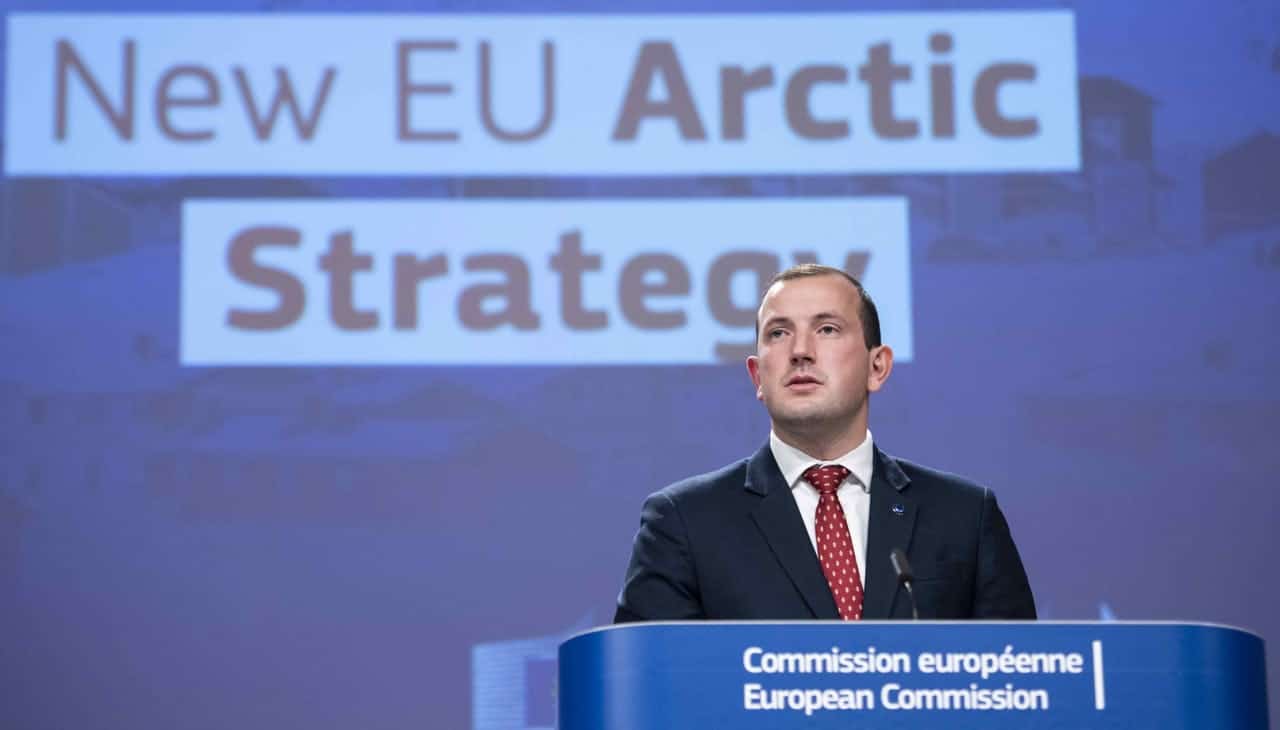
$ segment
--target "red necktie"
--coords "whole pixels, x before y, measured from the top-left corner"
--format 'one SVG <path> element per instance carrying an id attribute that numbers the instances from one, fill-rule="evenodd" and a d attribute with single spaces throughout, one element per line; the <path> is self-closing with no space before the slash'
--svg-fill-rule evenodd
<path id="1" fill-rule="evenodd" d="M 842 620 L 861 620 L 863 604 L 863 589 L 847 521 L 836 493 L 841 483 L 850 473 L 849 469 L 839 465 L 813 466 L 804 472 L 803 478 L 819 492 L 820 498 L 816 513 L 815 524 L 819 559 Z"/>

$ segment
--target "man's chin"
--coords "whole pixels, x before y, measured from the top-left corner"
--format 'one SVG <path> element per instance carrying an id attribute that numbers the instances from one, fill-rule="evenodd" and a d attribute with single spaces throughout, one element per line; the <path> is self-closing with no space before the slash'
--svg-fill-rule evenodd
<path id="1" fill-rule="evenodd" d="M 798 432 L 807 432 L 817 430 L 822 430 L 830 425 L 834 419 L 834 414 L 820 404 L 815 403 L 808 407 L 793 405 L 770 412 L 771 420 L 791 431 Z"/>

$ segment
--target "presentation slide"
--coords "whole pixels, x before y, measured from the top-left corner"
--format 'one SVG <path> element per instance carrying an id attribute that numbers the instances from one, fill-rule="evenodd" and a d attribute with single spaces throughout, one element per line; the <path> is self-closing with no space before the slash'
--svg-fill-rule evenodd
<path id="1" fill-rule="evenodd" d="M 0 117 L 0 727 L 29 730 L 524 729 L 556 726 L 557 647 L 576 632 L 611 623 L 647 494 L 750 456 L 768 442 L 771 424 L 744 363 L 757 350 L 756 311 L 770 277 L 798 263 L 828 264 L 859 278 L 878 305 L 883 340 L 896 355 L 892 376 L 870 399 L 870 429 L 883 452 L 966 477 L 998 495 L 1044 620 L 1204 622 L 1246 628 L 1267 640 L 1272 712 L 1280 701 L 1280 597 L 1273 560 L 1280 542 L 1280 6 L 1273 0 L 1138 2 L 620 0 L 616 2 L 335 0 L 3 0 Z"/>

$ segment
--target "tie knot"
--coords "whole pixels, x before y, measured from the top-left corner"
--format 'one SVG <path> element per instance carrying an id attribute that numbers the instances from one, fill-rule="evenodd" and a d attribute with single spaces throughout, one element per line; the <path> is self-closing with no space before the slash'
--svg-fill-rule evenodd
<path id="1" fill-rule="evenodd" d="M 821 466 L 815 465 L 804 472 L 802 477 L 816 489 L 821 494 L 834 494 L 843 480 L 850 474 L 850 470 L 840 465 L 825 465 Z"/>

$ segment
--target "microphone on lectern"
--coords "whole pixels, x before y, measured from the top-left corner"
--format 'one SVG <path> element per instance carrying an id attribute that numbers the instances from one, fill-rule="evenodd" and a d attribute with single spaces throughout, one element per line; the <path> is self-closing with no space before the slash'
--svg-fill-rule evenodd
<path id="1" fill-rule="evenodd" d="M 918 609 L 914 595 L 912 584 L 914 576 L 909 563 L 905 554 L 900 548 L 895 548 L 891 551 L 890 558 L 898 583 L 905 587 L 910 600 L 913 620 L 919 620 Z"/>

